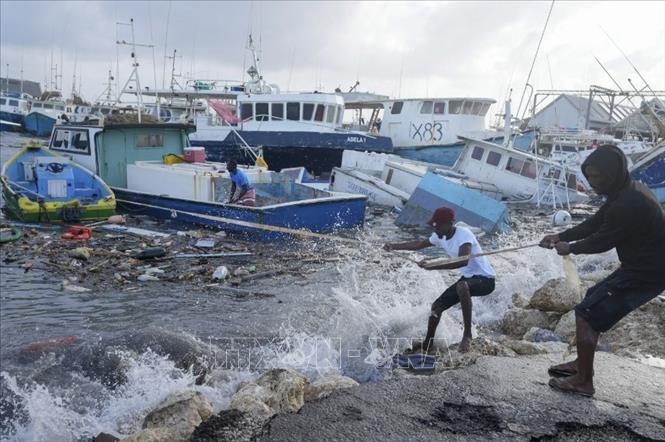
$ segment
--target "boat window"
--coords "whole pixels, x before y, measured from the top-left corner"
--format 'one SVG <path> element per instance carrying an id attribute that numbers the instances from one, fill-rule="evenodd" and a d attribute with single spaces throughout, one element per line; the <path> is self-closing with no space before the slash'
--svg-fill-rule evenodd
<path id="1" fill-rule="evenodd" d="M 64 106 L 55 106 L 55 109 L 58 110 L 64 110 Z"/>
<path id="2" fill-rule="evenodd" d="M 327 106 L 326 122 L 329 123 L 333 123 L 335 116 L 335 111 L 336 107 L 331 105 Z"/>
<path id="3" fill-rule="evenodd" d="M 252 103 L 242 103 L 240 108 L 241 112 L 241 120 L 245 121 L 248 120 L 252 119 L 253 115 L 253 107 Z"/>
<path id="4" fill-rule="evenodd" d="M 69 145 L 70 134 L 68 130 L 56 130 L 51 147 L 52 148 L 67 149 Z"/>
<path id="5" fill-rule="evenodd" d="M 481 115 L 483 104 L 482 102 L 474 102 L 473 105 L 473 114 L 476 115 Z"/>
<path id="6" fill-rule="evenodd" d="M 434 105 L 434 114 L 443 114 L 445 113 L 445 109 L 446 103 L 444 102 L 436 102 Z"/>
<path id="7" fill-rule="evenodd" d="M 499 163 L 501 159 L 502 155 L 494 151 L 489 151 L 486 162 L 491 165 L 494 166 L 498 166 Z"/>
<path id="8" fill-rule="evenodd" d="M 43 107 L 45 109 L 53 109 L 54 107 L 53 105 L 49 104 L 44 104 Z"/>
<path id="9" fill-rule="evenodd" d="M 483 103 L 480 115 L 483 116 L 485 116 L 487 113 L 491 105 L 491 103 Z"/>
<path id="10" fill-rule="evenodd" d="M 0 105 L 5 105 L 6 103 L 6 99 L 2 98 L 0 100 Z"/>
<path id="11" fill-rule="evenodd" d="M 314 109 L 314 104 L 310 103 L 304 103 L 303 106 L 303 114 L 302 119 L 306 121 L 310 121 L 312 118 L 313 113 Z"/>
<path id="12" fill-rule="evenodd" d="M 338 106 L 337 121 L 337 125 L 342 124 L 343 115 L 344 113 L 344 109 L 342 106 Z"/>
<path id="13" fill-rule="evenodd" d="M 480 160 L 482 159 L 484 153 L 484 149 L 478 146 L 475 146 L 471 155 L 473 159 Z"/>
<path id="14" fill-rule="evenodd" d="M 18 100 L 9 100 L 9 106 L 18 106 Z"/>
<path id="15" fill-rule="evenodd" d="M 577 182 L 576 175 L 574 174 L 567 174 L 567 187 L 571 189 L 577 189 Z"/>
<path id="16" fill-rule="evenodd" d="M 269 117 L 269 104 L 267 103 L 256 103 L 255 120 L 258 121 L 268 121 Z"/>
<path id="17" fill-rule="evenodd" d="M 42 104 L 40 103 L 33 103 L 32 106 L 32 108 L 42 108 Z"/>
<path id="18" fill-rule="evenodd" d="M 522 169 L 520 173 L 523 176 L 530 178 L 536 178 L 536 166 L 534 162 L 530 161 L 525 161 L 524 167 Z"/>
<path id="19" fill-rule="evenodd" d="M 524 161 L 513 157 L 510 157 L 508 161 L 506 166 L 506 170 L 517 174 L 521 174 L 520 173 L 524 165 Z"/>
<path id="20" fill-rule="evenodd" d="M 316 110 L 314 118 L 315 121 L 323 121 L 324 117 L 325 106 L 322 104 L 318 104 Z"/>
<path id="21" fill-rule="evenodd" d="M 396 101 L 398 102 L 394 102 L 391 109 L 391 114 L 400 114 L 402 110 L 403 106 L 404 103 L 401 101 Z"/>
<path id="22" fill-rule="evenodd" d="M 74 131 L 71 140 L 71 148 L 74 150 L 87 152 L 89 147 L 88 136 L 87 131 Z"/>
<path id="23" fill-rule="evenodd" d="M 296 103 L 290 102 L 286 104 L 287 110 L 287 119 L 289 120 L 296 121 L 300 120 L 300 103 Z"/>
<path id="24" fill-rule="evenodd" d="M 465 101 L 463 107 L 462 113 L 464 114 L 471 115 L 473 114 L 472 109 L 473 111 L 473 102 L 471 101 Z"/>
<path id="25" fill-rule="evenodd" d="M 271 106 L 271 119 L 274 120 L 282 121 L 284 118 L 284 103 L 272 103 Z"/>
<path id="26" fill-rule="evenodd" d="M 93 107 L 91 111 L 93 113 L 97 113 L 101 110 L 99 108 L 95 107 Z"/>
<path id="27" fill-rule="evenodd" d="M 458 100 L 453 100 L 449 102 L 449 113 L 452 114 L 460 114 L 462 109 L 462 101 Z"/>
<path id="28" fill-rule="evenodd" d="M 163 135 L 138 135 L 137 138 L 137 147 L 163 147 L 164 143 L 163 142 Z"/>
<path id="29" fill-rule="evenodd" d="M 110 109 L 109 109 L 103 108 L 105 109 L 101 109 L 102 116 L 103 115 L 108 115 L 110 111 Z"/>
<path id="30" fill-rule="evenodd" d="M 431 114 L 432 112 L 433 102 L 431 101 L 424 101 L 421 106 L 420 114 Z"/>

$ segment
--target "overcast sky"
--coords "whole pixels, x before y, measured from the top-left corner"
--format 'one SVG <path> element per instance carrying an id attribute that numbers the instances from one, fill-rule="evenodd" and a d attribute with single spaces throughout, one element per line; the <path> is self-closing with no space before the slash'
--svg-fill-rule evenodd
<path id="1" fill-rule="evenodd" d="M 366 2 L 98 2 L 36 2 L 0 1 L 1 74 L 18 78 L 23 63 L 24 78 L 42 82 L 49 77 L 51 58 L 62 68 L 62 90 L 69 95 L 75 64 L 82 77 L 82 93 L 86 99 L 94 99 L 102 92 L 109 68 L 116 69 L 116 31 L 120 39 L 131 41 L 130 28 L 116 25 L 134 18 L 137 43 L 155 45 L 154 54 L 151 48 L 138 49 L 142 86 L 161 86 L 165 52 L 178 51 L 177 71 L 198 78 L 240 80 L 250 54 L 244 49 L 250 29 L 261 48 L 262 71 L 266 80 L 286 90 L 346 90 L 358 80 L 360 89 L 397 97 L 450 96 L 480 96 L 503 100 L 512 86 L 514 101 L 519 101 L 550 6 L 550 2 Z M 665 90 L 665 2 L 556 1 L 530 83 L 537 89 L 586 89 L 591 83 L 614 88 L 613 82 L 594 59 L 595 55 L 624 89 L 630 89 L 628 77 L 640 88 L 643 84 L 607 34 L 624 52 L 654 89 Z M 130 71 L 129 47 L 120 47 L 120 78 L 123 83 Z"/>

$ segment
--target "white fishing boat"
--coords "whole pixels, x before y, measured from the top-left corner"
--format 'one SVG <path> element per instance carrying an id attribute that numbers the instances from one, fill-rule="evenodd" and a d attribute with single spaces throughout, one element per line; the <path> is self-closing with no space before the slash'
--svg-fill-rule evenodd
<path id="1" fill-rule="evenodd" d="M 355 130 L 367 131 L 370 133 L 391 138 L 394 148 L 394 153 L 407 158 L 449 166 L 453 164 L 464 146 L 457 137 L 461 135 L 482 139 L 499 139 L 503 134 L 487 128 L 486 117 L 490 108 L 496 101 L 490 98 L 458 97 L 390 99 L 374 100 L 361 96 L 357 97 L 349 96 L 346 100 L 345 109 L 355 111 L 354 121 L 346 127 Z"/>
<path id="2" fill-rule="evenodd" d="M 0 121 L 2 121 L 2 130 L 15 131 L 20 131 L 23 127 L 25 117 L 29 111 L 30 105 L 29 101 L 31 97 L 27 94 L 9 93 L 3 93 L 0 97 Z"/>
<path id="3" fill-rule="evenodd" d="M 503 199 L 533 203 L 538 205 L 567 206 L 585 201 L 588 197 L 583 191 L 583 187 L 579 184 L 575 171 L 560 163 L 542 158 L 507 146 L 466 137 L 459 137 L 466 143 L 464 150 L 453 167 L 453 171 L 461 174 L 473 181 L 494 185 L 503 195 Z"/>

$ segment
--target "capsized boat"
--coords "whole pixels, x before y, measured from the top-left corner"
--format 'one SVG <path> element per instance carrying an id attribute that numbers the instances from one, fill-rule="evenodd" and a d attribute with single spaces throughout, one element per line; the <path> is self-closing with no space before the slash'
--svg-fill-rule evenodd
<path id="1" fill-rule="evenodd" d="M 116 204 L 115 197 L 110 188 L 96 175 L 80 165 L 58 154 L 39 145 L 31 144 L 21 149 L 3 165 L 0 179 L 6 209 L 12 217 L 25 222 L 77 222 L 85 220 L 105 219 L 114 213 Z"/>
<path id="2" fill-rule="evenodd" d="M 273 239 L 285 237 L 284 229 L 306 229 L 312 232 L 324 233 L 342 229 L 354 228 L 363 226 L 367 197 L 360 195 L 337 194 L 312 188 L 295 182 L 287 176 L 257 166 L 243 167 L 256 191 L 256 207 L 228 203 L 231 182 L 225 163 L 202 161 L 186 153 L 201 150 L 190 146 L 188 135 L 195 129 L 192 125 L 161 123 L 136 124 L 132 123 L 107 124 L 103 126 L 64 124 L 55 126 L 49 148 L 67 153 L 75 161 L 97 172 L 114 191 L 120 208 L 178 222 L 189 223 L 246 234 L 252 239 Z M 74 148 L 76 139 L 89 141 L 90 147 L 84 150 Z M 174 157 L 187 159 L 191 161 L 173 161 Z"/>
<path id="3" fill-rule="evenodd" d="M 642 157 L 636 161 L 630 173 L 633 179 L 643 182 L 653 191 L 660 203 L 665 203 L 665 144 L 660 144 L 648 152 Z"/>

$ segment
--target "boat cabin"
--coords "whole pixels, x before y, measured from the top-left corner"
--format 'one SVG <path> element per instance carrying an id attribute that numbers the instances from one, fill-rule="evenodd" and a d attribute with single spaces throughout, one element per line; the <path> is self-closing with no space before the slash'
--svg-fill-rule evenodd
<path id="1" fill-rule="evenodd" d="M 4 120 L 15 122 L 21 122 L 22 120 L 18 116 L 23 116 L 29 112 L 30 105 L 29 102 L 29 96 L 26 94 L 7 93 L 0 96 L 0 112 L 2 115 Z M 8 114 L 17 116 L 15 118 L 8 115 Z"/>
<path id="2" fill-rule="evenodd" d="M 541 158 L 519 150 L 485 141 L 464 137 L 459 137 L 467 143 L 462 153 L 453 167 L 454 171 L 464 175 L 475 181 L 493 184 L 502 192 L 507 199 L 521 199 L 536 203 L 543 203 L 557 205 L 565 205 L 586 200 L 586 195 L 578 191 L 578 184 L 575 172 L 563 164 Z"/>
<path id="3" fill-rule="evenodd" d="M 280 93 L 276 94 L 238 94 L 235 101 L 236 116 L 238 120 L 237 129 L 249 131 L 277 131 L 330 132 L 341 127 L 344 110 L 344 100 L 336 94 L 311 93 Z M 208 118 L 208 125 L 220 125 L 225 124 L 221 118 L 216 115 Z"/>
<path id="4" fill-rule="evenodd" d="M 345 107 L 355 111 L 353 122 L 348 126 L 350 129 L 365 130 L 378 135 L 390 137 L 396 149 L 423 146 L 440 146 L 459 143 L 457 136 L 486 130 L 486 116 L 490 108 L 496 101 L 488 98 L 467 98 L 438 98 L 389 100 L 348 102 Z"/>

